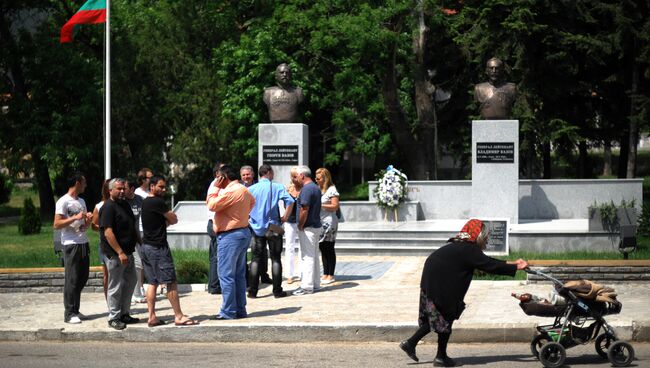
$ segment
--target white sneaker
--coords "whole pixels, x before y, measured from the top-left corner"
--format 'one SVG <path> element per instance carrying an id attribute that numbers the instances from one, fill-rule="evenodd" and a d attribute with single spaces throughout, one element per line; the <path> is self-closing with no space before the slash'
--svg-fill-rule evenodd
<path id="1" fill-rule="evenodd" d="M 79 324 L 81 323 L 81 319 L 76 315 L 74 315 L 67 321 L 66 321 L 67 323 L 74 324 Z"/>
<path id="2" fill-rule="evenodd" d="M 133 296 L 131 300 L 131 304 L 142 303 L 146 303 L 146 298 L 144 297 L 137 297 Z"/>
<path id="3" fill-rule="evenodd" d="M 327 285 L 332 283 L 336 281 L 333 277 L 332 279 L 322 280 L 321 281 L 321 285 Z"/>
<path id="4" fill-rule="evenodd" d="M 314 292 L 314 290 L 311 290 L 299 288 L 294 291 L 293 291 L 292 295 L 300 296 L 302 295 L 313 294 Z"/>

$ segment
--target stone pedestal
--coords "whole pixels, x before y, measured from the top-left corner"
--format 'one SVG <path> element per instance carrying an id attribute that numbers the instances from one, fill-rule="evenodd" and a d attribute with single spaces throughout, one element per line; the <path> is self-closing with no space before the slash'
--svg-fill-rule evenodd
<path id="1" fill-rule="evenodd" d="M 309 129 L 307 125 L 303 124 L 292 123 L 290 124 L 260 124 L 258 127 L 258 161 L 259 165 L 268 164 L 273 168 L 274 174 L 274 181 L 285 185 L 286 187 L 290 182 L 290 168 L 293 166 L 309 164 Z"/>
<path id="2" fill-rule="evenodd" d="M 518 224 L 519 179 L 518 175 L 519 169 L 519 120 L 474 120 L 472 124 L 472 204 L 471 217 L 482 218 L 509 218 L 511 224 Z"/>

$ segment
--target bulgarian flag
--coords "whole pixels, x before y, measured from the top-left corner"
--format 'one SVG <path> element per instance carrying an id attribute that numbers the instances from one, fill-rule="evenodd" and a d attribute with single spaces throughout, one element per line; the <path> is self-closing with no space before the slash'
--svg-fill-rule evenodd
<path id="1" fill-rule="evenodd" d="M 60 43 L 73 42 L 73 35 L 75 27 L 80 24 L 89 24 L 106 23 L 106 0 L 88 0 L 72 17 L 61 29 Z"/>

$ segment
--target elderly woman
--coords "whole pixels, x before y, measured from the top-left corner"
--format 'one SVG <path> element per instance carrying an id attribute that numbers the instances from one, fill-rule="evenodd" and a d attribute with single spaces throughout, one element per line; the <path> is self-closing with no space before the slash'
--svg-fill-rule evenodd
<path id="1" fill-rule="evenodd" d="M 325 168 L 319 168 L 316 172 L 316 181 L 322 193 L 321 200 L 321 209 L 320 216 L 323 229 L 319 242 L 319 248 L 322 254 L 323 270 L 323 276 L 321 280 L 321 284 L 329 284 L 335 281 L 334 276 L 334 272 L 336 264 L 335 244 L 338 225 L 338 218 L 336 213 L 339 208 L 339 194 L 332 180 L 329 170 Z"/>
<path id="2" fill-rule="evenodd" d="M 448 356 L 446 350 L 450 336 L 453 321 L 459 318 L 465 307 L 463 300 L 471 282 L 474 270 L 478 269 L 489 273 L 514 276 L 517 270 L 521 270 L 527 267 L 528 263 L 522 259 L 512 262 L 506 262 L 489 257 L 483 253 L 488 240 L 489 232 L 487 227 L 480 220 L 472 219 L 467 222 L 459 233 L 449 240 L 447 244 L 433 252 L 427 259 L 422 273 L 418 323 L 420 327 L 411 338 L 400 343 L 400 347 L 413 361 L 418 361 L 415 349 L 419 341 L 432 330 L 438 334 L 438 349 L 433 365 L 437 367 L 452 367 L 457 364 Z"/>

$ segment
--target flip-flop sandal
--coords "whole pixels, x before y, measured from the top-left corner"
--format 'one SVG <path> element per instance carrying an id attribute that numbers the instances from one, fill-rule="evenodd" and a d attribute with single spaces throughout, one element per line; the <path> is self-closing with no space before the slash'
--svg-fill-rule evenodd
<path id="1" fill-rule="evenodd" d="M 190 319 L 188 319 L 182 322 L 175 322 L 175 325 L 178 326 L 187 326 L 198 325 L 199 323 L 200 322 Z"/>
<path id="2" fill-rule="evenodd" d="M 161 320 L 157 320 L 157 321 L 152 323 L 148 323 L 148 327 L 152 328 L 155 327 L 159 326 L 166 325 L 166 322 L 165 322 Z"/>

